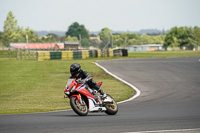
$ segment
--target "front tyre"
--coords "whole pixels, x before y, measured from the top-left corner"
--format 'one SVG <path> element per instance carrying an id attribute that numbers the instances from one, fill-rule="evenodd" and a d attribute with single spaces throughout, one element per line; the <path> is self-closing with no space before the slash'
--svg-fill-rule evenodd
<path id="1" fill-rule="evenodd" d="M 114 99 L 109 95 L 107 93 L 107 96 L 111 98 L 113 101 L 113 103 L 105 103 L 105 106 L 107 110 L 105 112 L 106 114 L 111 115 L 115 115 L 118 111 L 118 106 Z"/>
<path id="2" fill-rule="evenodd" d="M 86 116 L 88 113 L 88 109 L 86 104 L 84 100 L 81 98 L 82 102 L 82 103 L 79 102 L 77 98 L 78 97 L 71 97 L 70 100 L 70 104 L 72 108 L 74 111 L 75 112 L 79 115 L 82 116 Z"/>

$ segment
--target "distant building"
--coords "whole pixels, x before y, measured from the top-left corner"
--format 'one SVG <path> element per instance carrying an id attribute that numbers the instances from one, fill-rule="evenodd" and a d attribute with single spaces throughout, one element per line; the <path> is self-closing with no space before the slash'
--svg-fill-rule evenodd
<path id="1" fill-rule="evenodd" d="M 138 52 L 153 51 L 158 51 L 163 50 L 162 44 L 149 44 L 145 45 L 134 45 L 127 47 L 124 48 L 128 50 L 128 52 Z"/>
<path id="2" fill-rule="evenodd" d="M 5 48 L 7 47 L 4 48 L 0 48 L 0 50 L 9 50 L 9 48 Z"/>
<path id="3" fill-rule="evenodd" d="M 93 47 L 95 46 L 91 46 L 90 45 L 89 50 L 97 50 L 99 48 Z"/>
<path id="4" fill-rule="evenodd" d="M 29 44 L 25 43 L 11 43 L 10 46 L 12 48 L 27 49 L 53 49 L 51 48 L 59 49 L 63 49 L 64 47 L 64 43 L 27 43 Z"/>
<path id="5" fill-rule="evenodd" d="M 93 40 L 98 40 L 100 43 L 100 36 L 96 36 L 98 37 L 91 37 L 88 39 Z"/>
<path id="6" fill-rule="evenodd" d="M 79 48 L 79 41 L 72 42 L 70 41 L 65 41 L 64 44 L 64 49 L 74 50 L 78 50 Z"/>

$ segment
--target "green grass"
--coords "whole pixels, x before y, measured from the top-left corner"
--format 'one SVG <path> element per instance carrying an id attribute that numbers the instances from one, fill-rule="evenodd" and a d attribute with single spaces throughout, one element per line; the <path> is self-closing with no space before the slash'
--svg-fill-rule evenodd
<path id="1" fill-rule="evenodd" d="M 10 50 L 12 51 L 4 50 L 0 50 L 0 58 L 16 58 L 17 55 L 16 50 Z"/>
<path id="2" fill-rule="evenodd" d="M 200 56 L 200 51 L 155 51 L 153 52 L 129 52 L 128 54 L 128 58 L 163 58 L 178 57 L 191 57 Z"/>
<path id="3" fill-rule="evenodd" d="M 95 60 L 86 60 L 64 61 L 57 60 L 45 61 L 40 62 L 33 60 L 21 60 L 1 58 L 0 61 L 0 114 L 7 114 L 26 113 L 41 112 L 70 109 L 69 99 L 64 99 L 64 89 L 68 79 L 70 75 L 69 70 L 70 65 L 75 62 L 80 63 L 83 69 L 87 70 L 96 82 L 103 81 L 103 85 L 102 86 L 103 90 L 112 95 L 116 101 L 124 100 L 132 96 L 134 93 L 132 89 L 108 75 L 101 69 L 96 66 L 93 62 Z"/>
<path id="4" fill-rule="evenodd" d="M 101 69 L 97 67 L 94 63 L 94 59 L 83 60 L 65 61 L 57 60 L 43 61 L 39 62 L 34 60 L 16 60 L 16 58 L 6 58 L 6 51 L 1 51 L 0 58 L 0 114 L 7 114 L 26 113 L 41 112 L 70 109 L 69 99 L 63 99 L 64 94 L 63 92 L 68 79 L 70 75 L 69 70 L 70 65 L 75 62 L 80 63 L 83 69 L 87 70 L 96 82 L 103 81 L 102 89 L 113 96 L 116 101 L 121 101 L 127 99 L 133 95 L 134 91 L 129 87 L 118 81 L 107 74 Z M 160 58 L 177 57 L 181 57 L 200 56 L 200 51 L 162 51 L 160 52 L 130 52 L 128 57 L 124 58 Z M 122 58 L 123 57 L 114 57 L 110 58 L 106 57 L 107 58 L 97 58 L 103 60 Z"/>

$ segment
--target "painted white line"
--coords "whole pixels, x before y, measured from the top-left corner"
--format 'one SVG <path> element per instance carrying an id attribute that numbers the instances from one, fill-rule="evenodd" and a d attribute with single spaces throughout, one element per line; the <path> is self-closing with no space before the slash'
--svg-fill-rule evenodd
<path id="1" fill-rule="evenodd" d="M 131 132 L 122 132 L 125 133 L 161 133 L 174 132 L 185 132 L 196 131 L 200 131 L 200 128 L 196 128 L 194 129 L 184 129 L 170 130 L 164 130 L 150 131 L 145 131 Z"/>
<path id="2" fill-rule="evenodd" d="M 101 68 L 107 73 L 120 81 L 126 84 L 136 91 L 136 94 L 132 97 L 126 100 L 119 102 L 118 103 L 118 104 L 121 103 L 127 102 L 132 100 L 139 96 L 141 94 L 140 90 L 136 88 L 136 87 L 124 80 L 115 75 L 107 70 L 107 69 L 95 62 L 96 65 Z"/>
<path id="3" fill-rule="evenodd" d="M 64 112 L 72 110 L 73 109 L 68 109 L 66 110 L 61 110 L 55 111 L 41 112 L 32 113 L 28 113 L 14 114 L 1 114 L 0 116 L 4 116 L 17 115 L 25 115 L 36 114 L 40 114 L 49 113 L 60 112 Z"/>

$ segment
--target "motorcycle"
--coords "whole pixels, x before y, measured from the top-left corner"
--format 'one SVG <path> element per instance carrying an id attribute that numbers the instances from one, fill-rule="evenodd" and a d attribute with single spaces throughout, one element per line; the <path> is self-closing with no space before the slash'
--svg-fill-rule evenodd
<path id="1" fill-rule="evenodd" d="M 68 82 L 64 90 L 65 98 L 69 98 L 70 100 L 70 104 L 74 112 L 81 116 L 85 116 L 89 113 L 87 112 L 104 112 L 109 115 L 114 115 L 118 112 L 118 108 L 117 104 L 113 98 L 112 98 L 108 93 L 106 98 L 102 98 L 102 95 L 98 95 L 98 92 L 95 90 L 90 88 L 84 81 L 74 79 L 70 78 L 72 79 L 68 79 Z M 99 85 L 99 88 L 102 84 L 102 82 L 96 83 Z"/>

